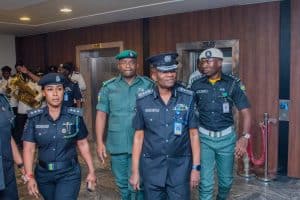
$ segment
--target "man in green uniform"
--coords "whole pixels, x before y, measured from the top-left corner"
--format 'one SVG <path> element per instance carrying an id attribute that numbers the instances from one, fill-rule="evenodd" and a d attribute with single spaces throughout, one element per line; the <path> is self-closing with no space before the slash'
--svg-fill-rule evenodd
<path id="1" fill-rule="evenodd" d="M 100 160 L 103 164 L 106 156 L 107 156 L 106 151 L 110 152 L 111 158 L 112 171 L 114 175 L 116 183 L 120 191 L 122 200 L 136 199 L 136 195 L 138 195 L 138 199 L 142 199 L 142 194 L 137 194 L 135 192 L 129 185 L 129 180 L 131 173 L 131 163 L 133 136 L 135 131 L 132 125 L 132 120 L 135 113 L 136 98 L 136 94 L 153 87 L 153 83 L 149 78 L 137 75 L 136 72 L 137 66 L 137 52 L 130 50 L 124 50 L 115 57 L 118 61 L 118 67 L 120 75 L 103 83 L 103 85 L 99 92 L 98 99 L 96 120 L 97 152 Z M 104 136 L 106 121 L 108 121 L 107 134 L 106 142 L 104 140 Z"/>
<path id="2" fill-rule="evenodd" d="M 251 119 L 250 112 L 250 105 L 245 92 L 245 87 L 238 78 L 228 75 L 222 73 L 222 68 L 223 54 L 221 50 L 214 48 L 210 48 L 202 52 L 199 58 L 202 63 L 202 71 L 204 76 L 193 83 L 191 88 L 196 94 L 198 113 L 199 111 L 199 129 L 201 145 L 201 163 L 202 167 L 200 175 L 201 176 L 199 192 L 201 200 L 213 200 L 214 178 L 214 169 L 216 165 L 218 179 L 218 191 L 217 200 L 225 200 L 229 194 L 233 180 L 233 174 L 234 154 L 237 158 L 242 156 L 246 152 L 246 148 L 248 143 Z M 234 123 L 232 109 L 234 105 L 238 109 L 242 120 L 242 128 L 243 134 L 238 141 L 234 128 Z"/>

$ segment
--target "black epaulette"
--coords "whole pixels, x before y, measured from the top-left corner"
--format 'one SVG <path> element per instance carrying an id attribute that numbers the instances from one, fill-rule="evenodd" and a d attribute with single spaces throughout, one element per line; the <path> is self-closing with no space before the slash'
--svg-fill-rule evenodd
<path id="1" fill-rule="evenodd" d="M 37 108 L 39 109 L 35 109 L 29 110 L 27 114 L 28 118 L 30 118 L 34 117 L 38 115 L 40 115 L 45 111 L 41 108 Z"/>
<path id="2" fill-rule="evenodd" d="M 102 85 L 105 86 L 109 84 L 110 83 L 114 82 L 115 81 L 117 77 L 115 77 L 109 80 L 105 81 L 104 81 Z"/>
<path id="3" fill-rule="evenodd" d="M 149 95 L 153 94 L 153 89 L 150 89 L 143 91 L 137 94 L 137 99 L 141 99 Z"/>
<path id="4" fill-rule="evenodd" d="M 191 96 L 195 93 L 194 92 L 190 90 L 186 89 L 182 87 L 179 87 L 175 89 L 179 92 L 181 92 Z"/>
<path id="5" fill-rule="evenodd" d="M 83 110 L 81 108 L 69 107 L 67 110 L 68 113 L 79 116 L 83 116 Z"/>

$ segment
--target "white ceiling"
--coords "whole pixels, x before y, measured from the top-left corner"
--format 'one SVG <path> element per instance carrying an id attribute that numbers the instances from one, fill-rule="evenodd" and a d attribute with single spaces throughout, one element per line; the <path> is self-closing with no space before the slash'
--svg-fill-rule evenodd
<path id="1" fill-rule="evenodd" d="M 156 16 L 208 9 L 238 5 L 242 5 L 266 2 L 277 1 L 279 0 L 0 0 L 0 34 L 12 34 L 17 36 L 30 35 L 68 29 L 107 23 Z M 71 8 L 74 12 L 66 14 L 59 11 L 63 7 Z M 27 16 L 31 18 L 31 22 L 22 22 L 18 19 L 23 16 Z"/>

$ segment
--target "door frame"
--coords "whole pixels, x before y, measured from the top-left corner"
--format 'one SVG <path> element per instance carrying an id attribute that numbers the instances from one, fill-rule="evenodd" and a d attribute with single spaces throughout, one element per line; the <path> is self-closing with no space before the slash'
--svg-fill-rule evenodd
<path id="1" fill-rule="evenodd" d="M 95 130 L 93 130 L 93 121 L 92 123 L 93 118 L 92 113 L 92 109 L 96 109 L 97 108 L 92 108 L 92 97 L 91 92 L 92 90 L 91 85 L 91 81 L 89 77 L 89 69 L 85 69 L 81 68 L 80 64 L 80 55 L 82 51 L 88 51 L 99 50 L 109 48 L 119 48 L 119 52 L 123 51 L 124 49 L 124 45 L 123 41 L 115 41 L 117 42 L 98 43 L 92 44 L 80 45 L 76 46 L 76 62 L 77 70 L 82 73 L 83 76 L 85 80 L 87 87 L 87 88 L 84 95 L 83 94 L 84 102 L 83 107 L 84 111 L 84 115 L 83 116 L 88 129 L 89 133 L 88 139 L 95 139 Z"/>

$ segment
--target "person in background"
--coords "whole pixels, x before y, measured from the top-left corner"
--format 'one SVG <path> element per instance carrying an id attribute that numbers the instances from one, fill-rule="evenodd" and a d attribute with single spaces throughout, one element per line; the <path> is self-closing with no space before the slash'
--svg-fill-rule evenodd
<path id="1" fill-rule="evenodd" d="M 59 73 L 63 74 L 65 78 L 66 82 L 65 83 L 65 87 L 63 103 L 65 106 L 72 107 L 81 107 L 81 102 L 82 96 L 78 83 L 73 82 L 70 78 L 70 76 L 72 72 L 72 68 L 73 66 L 68 63 L 66 63 L 61 67 L 58 69 Z"/>
<path id="2" fill-rule="evenodd" d="M 30 105 L 21 99 L 22 100 L 18 100 L 18 105 L 16 119 L 16 124 L 15 131 L 13 134 L 13 136 L 19 148 L 22 148 L 22 144 L 23 144 L 21 140 L 23 132 L 24 127 L 27 119 L 27 112 L 32 109 L 33 109 L 32 105 Z M 40 77 L 31 72 L 24 64 L 22 61 L 17 61 L 15 65 L 15 67 L 17 74 L 14 76 L 20 76 L 23 82 L 22 84 L 30 84 L 35 87 L 37 91 L 40 91 L 40 87 L 35 83 L 40 79 Z M 19 87 L 18 90 L 22 90 Z"/>
<path id="3" fill-rule="evenodd" d="M 136 71 L 138 66 L 136 58 L 137 58 L 137 53 L 132 50 L 126 50 L 119 53 L 116 57 L 118 61 L 118 67 L 120 75 L 112 79 L 105 82 L 100 90 L 98 97 L 96 120 L 97 152 L 100 160 L 103 164 L 107 155 L 107 151 L 110 153 L 112 170 L 115 180 L 120 192 L 122 200 L 139 199 L 143 198 L 142 192 L 137 193 L 130 187 L 129 180 L 131 173 L 131 167 L 132 145 L 134 132 L 134 128 L 132 126 L 132 121 L 135 111 L 136 96 L 138 92 L 141 92 L 150 88 L 153 86 L 153 82 L 149 78 L 137 75 Z M 106 141 L 105 139 L 105 128 L 106 122 L 108 122 L 107 135 Z"/>
<path id="4" fill-rule="evenodd" d="M 14 114 L 10 106 L 9 102 L 4 94 L 0 93 L 0 199 L 7 200 L 18 200 L 18 194 L 15 173 L 14 166 L 14 162 L 15 162 L 23 175 L 25 173 L 22 158 L 20 154 L 16 144 L 12 136 L 12 129 L 14 126 Z"/>
<path id="5" fill-rule="evenodd" d="M 84 112 L 79 108 L 69 107 L 63 106 L 64 87 L 65 79 L 63 75 L 56 73 L 49 73 L 40 79 L 39 84 L 42 88 L 45 99 L 47 104 L 46 107 L 29 111 L 28 118 L 24 131 L 23 136 L 24 147 L 23 154 L 26 176 L 28 180 L 27 186 L 29 194 L 38 198 L 40 193 L 45 200 L 73 200 L 77 199 L 79 193 L 81 181 L 81 172 L 77 157 L 77 147 L 88 167 L 88 172 L 86 182 L 90 185 L 96 186 L 96 177 L 94 172 L 94 168 L 87 138 L 88 132 L 82 117 Z M 34 174 L 33 169 L 35 151 L 36 147 L 38 147 L 38 164 L 37 162 Z"/>
<path id="6" fill-rule="evenodd" d="M 81 93 L 82 91 L 83 93 L 86 89 L 86 84 L 84 79 L 81 73 L 77 71 L 76 72 L 76 68 L 75 65 L 71 62 L 67 62 L 63 64 L 61 64 L 60 69 L 65 65 L 66 65 L 70 66 L 68 67 L 70 71 L 69 75 L 70 81 L 71 79 L 74 83 L 78 83 Z"/>
<path id="7" fill-rule="evenodd" d="M 54 65 L 50 65 L 47 69 L 47 73 L 58 73 L 58 66 Z"/>
<path id="8" fill-rule="evenodd" d="M 156 70 L 154 71 L 152 76 L 156 83 L 156 87 L 138 94 L 136 110 L 136 114 L 132 124 L 136 130 L 134 140 L 132 158 L 132 174 L 130 181 L 134 189 L 139 189 L 141 178 L 144 182 L 145 200 L 163 200 L 167 199 L 178 200 L 190 200 L 190 187 L 194 188 L 198 185 L 200 166 L 200 147 L 197 126 L 198 128 L 198 122 L 194 112 L 195 105 L 194 92 L 188 90 L 176 83 L 177 67 L 177 53 L 164 53 L 149 58 L 148 60 Z"/>
<path id="9" fill-rule="evenodd" d="M 187 88 L 191 88 L 192 83 L 203 76 L 202 72 L 200 71 L 202 70 L 201 66 L 202 64 L 200 59 L 197 59 L 197 70 L 190 74 L 188 81 L 188 83 Z"/>
<path id="10" fill-rule="evenodd" d="M 11 95 L 11 90 L 8 86 L 8 82 L 11 77 L 11 73 L 12 69 L 8 66 L 5 66 L 1 68 L 2 75 L 2 79 L 0 81 L 0 93 L 5 94 L 5 95 L 8 99 L 10 103 L 12 109 L 15 115 L 17 114 L 17 110 L 18 102 L 15 97 Z"/>
<path id="11" fill-rule="evenodd" d="M 196 94 L 197 108 L 199 115 L 199 130 L 201 145 L 201 163 L 203 167 L 201 170 L 201 179 L 199 188 L 200 200 L 209 200 L 213 199 L 214 187 L 214 173 L 216 168 L 218 179 L 218 189 L 217 200 L 225 200 L 229 195 L 233 180 L 233 175 L 234 157 L 239 158 L 245 154 L 250 136 L 251 115 L 250 114 L 250 104 L 245 92 L 245 87 L 238 78 L 222 73 L 223 52 L 219 49 L 215 48 L 210 48 L 205 50 L 201 53 L 199 58 L 202 63 L 202 67 L 203 77 L 193 82 L 191 88 Z M 242 135 L 238 140 L 234 126 L 233 111 L 233 105 L 238 109 L 242 123 Z"/>

